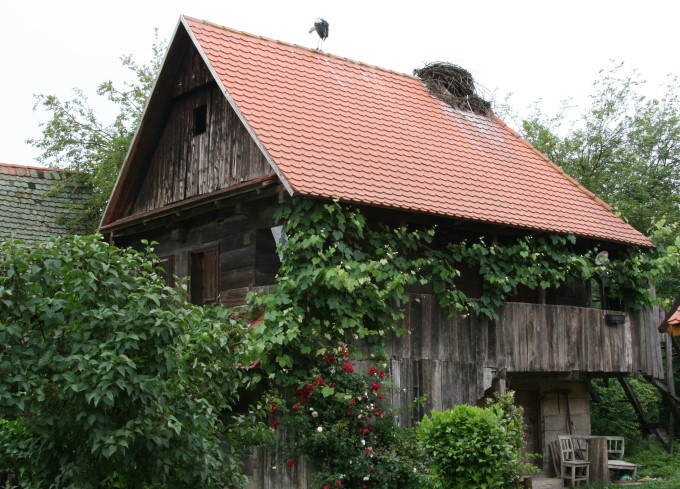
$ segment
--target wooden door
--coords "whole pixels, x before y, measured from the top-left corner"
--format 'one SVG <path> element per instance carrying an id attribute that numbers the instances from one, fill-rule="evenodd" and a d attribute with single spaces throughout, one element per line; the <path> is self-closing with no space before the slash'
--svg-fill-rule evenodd
<path id="1" fill-rule="evenodd" d="M 540 400 L 540 391 L 538 386 L 515 386 L 511 385 L 507 388 L 515 392 L 515 404 L 524 408 L 524 432 L 525 446 L 524 453 L 535 453 L 542 454 L 542 430 Z M 534 459 L 534 463 L 538 462 Z"/>

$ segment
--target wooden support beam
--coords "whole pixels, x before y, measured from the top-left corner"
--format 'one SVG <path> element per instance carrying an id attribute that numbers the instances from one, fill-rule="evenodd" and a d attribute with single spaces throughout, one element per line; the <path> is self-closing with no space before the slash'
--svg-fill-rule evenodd
<path id="1" fill-rule="evenodd" d="M 622 377 L 618 379 L 628 399 L 635 411 L 641 424 L 644 435 L 649 434 L 654 434 L 657 439 L 666 450 L 670 451 L 670 444 L 663 436 L 658 426 L 651 423 L 647 417 L 642 406 L 634 392 L 630 383 L 627 378 Z"/>
<path id="2" fill-rule="evenodd" d="M 666 384 L 660 380 L 645 376 L 645 379 L 657 388 L 662 396 L 662 397 L 669 407 L 670 411 L 676 422 L 680 423 L 680 398 L 676 396 Z"/>

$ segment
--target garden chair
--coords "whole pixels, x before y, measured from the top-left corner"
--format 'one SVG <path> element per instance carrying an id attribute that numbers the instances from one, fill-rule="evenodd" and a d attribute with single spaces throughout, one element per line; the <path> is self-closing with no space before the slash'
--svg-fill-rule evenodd
<path id="1" fill-rule="evenodd" d="M 578 458 L 572 439 L 570 435 L 558 435 L 560 449 L 561 461 L 561 476 L 564 484 L 569 480 L 569 484 L 575 486 L 588 483 L 589 475 L 590 462 Z M 584 456 L 587 457 L 587 448 Z"/>
<path id="2" fill-rule="evenodd" d="M 622 437 L 617 437 L 611 436 L 607 438 L 608 457 L 609 459 L 608 464 L 609 470 L 616 471 L 628 471 L 632 472 L 632 478 L 637 477 L 637 465 L 623 460 L 625 449 L 625 439 Z"/>

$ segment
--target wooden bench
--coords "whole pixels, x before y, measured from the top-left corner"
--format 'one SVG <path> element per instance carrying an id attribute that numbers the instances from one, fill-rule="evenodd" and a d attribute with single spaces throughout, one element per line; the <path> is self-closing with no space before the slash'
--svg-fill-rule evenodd
<path id="1" fill-rule="evenodd" d="M 632 472 L 631 478 L 635 478 L 637 475 L 637 465 L 633 463 L 625 461 L 623 459 L 625 451 L 625 439 L 622 437 L 607 436 L 608 463 L 609 469 L 613 471 L 628 471 Z"/>

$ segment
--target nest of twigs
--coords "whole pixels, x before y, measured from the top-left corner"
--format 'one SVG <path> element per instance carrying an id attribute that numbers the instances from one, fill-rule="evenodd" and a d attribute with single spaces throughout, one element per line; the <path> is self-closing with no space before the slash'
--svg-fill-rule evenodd
<path id="1" fill-rule="evenodd" d="M 432 94 L 456 109 L 467 110 L 483 115 L 489 115 L 491 104 L 477 94 L 473 77 L 468 71 L 454 64 L 442 62 L 435 62 L 414 70 L 413 74 L 422 80 Z"/>

